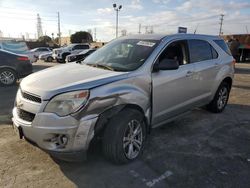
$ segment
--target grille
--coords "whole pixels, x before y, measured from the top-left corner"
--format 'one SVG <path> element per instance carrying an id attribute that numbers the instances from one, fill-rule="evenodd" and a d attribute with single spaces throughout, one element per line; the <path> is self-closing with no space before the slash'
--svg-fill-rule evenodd
<path id="1" fill-rule="evenodd" d="M 31 101 L 39 103 L 41 103 L 41 98 L 27 93 L 22 91 L 21 92 L 21 93 L 23 97 L 24 98 Z"/>
<path id="2" fill-rule="evenodd" d="M 21 109 L 17 108 L 17 114 L 19 118 L 26 121 L 31 122 L 34 120 L 35 114 L 31 113 Z"/>

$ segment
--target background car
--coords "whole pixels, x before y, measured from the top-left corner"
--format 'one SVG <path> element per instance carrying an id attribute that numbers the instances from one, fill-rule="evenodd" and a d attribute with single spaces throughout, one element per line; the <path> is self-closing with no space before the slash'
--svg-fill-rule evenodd
<path id="1" fill-rule="evenodd" d="M 19 79 L 28 75 L 32 73 L 32 65 L 28 57 L 24 55 L 21 55 L 10 52 L 3 50 L 0 49 L 0 85 L 6 85 L 4 86 L 12 85 Z"/>
<path id="2" fill-rule="evenodd" d="M 87 56 L 91 54 L 95 51 L 97 50 L 95 49 L 86 49 L 88 50 L 84 50 L 78 54 L 74 54 L 66 56 L 66 61 L 67 63 L 71 62 L 84 60 Z"/>
<path id="3" fill-rule="evenodd" d="M 74 43 L 76 44 L 71 44 L 65 47 L 59 48 L 53 50 L 53 55 L 52 55 L 55 60 L 60 63 L 65 63 L 66 56 L 67 56 L 71 54 L 77 54 L 82 51 L 86 49 L 89 49 L 90 47 L 90 45 L 88 44 Z"/>
<path id="4" fill-rule="evenodd" d="M 40 56 L 39 54 L 39 60 L 42 60 L 46 62 L 52 62 L 53 61 L 52 52 L 53 51 L 50 52 L 41 54 Z"/>
<path id="5" fill-rule="evenodd" d="M 21 54 L 25 56 L 28 56 L 30 61 L 31 62 L 33 63 L 34 62 L 38 59 L 36 57 L 35 59 L 33 52 L 30 51 L 26 43 L 27 42 L 19 41 L 6 40 L 2 41 L 0 39 L 0 49 L 11 52 L 18 54 Z"/>
<path id="6" fill-rule="evenodd" d="M 40 55 L 44 53 L 51 52 L 51 49 L 46 47 L 37 47 L 39 48 L 35 48 L 31 50 L 30 49 L 30 53 L 35 59 L 35 61 L 37 61 L 39 56 Z"/>

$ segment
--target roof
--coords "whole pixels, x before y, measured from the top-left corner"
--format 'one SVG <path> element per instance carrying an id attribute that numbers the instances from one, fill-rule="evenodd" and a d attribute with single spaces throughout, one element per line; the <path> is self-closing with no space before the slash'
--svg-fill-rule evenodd
<path id="1" fill-rule="evenodd" d="M 182 37 L 183 39 L 183 35 L 184 36 L 188 38 L 192 37 L 197 38 L 204 38 L 215 39 L 219 39 L 219 37 L 217 36 L 209 35 L 193 34 L 172 34 L 168 35 L 164 34 L 139 34 L 135 35 L 131 35 L 123 37 L 120 38 L 127 39 L 125 38 L 130 39 L 134 39 L 151 40 L 161 40 L 165 38 L 166 38 Z"/>

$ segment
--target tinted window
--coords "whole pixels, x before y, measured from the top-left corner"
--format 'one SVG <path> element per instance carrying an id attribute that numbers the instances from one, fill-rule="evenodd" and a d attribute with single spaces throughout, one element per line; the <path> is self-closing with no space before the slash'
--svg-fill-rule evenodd
<path id="1" fill-rule="evenodd" d="M 196 62 L 198 62 L 213 59 L 211 48 L 211 46 L 208 42 L 201 40 L 189 40 L 188 43 L 189 44 L 190 60 L 191 63 Z"/>
<path id="2" fill-rule="evenodd" d="M 227 53 L 230 55 L 231 55 L 231 52 L 228 46 L 225 42 L 224 40 L 214 40 L 215 43 L 222 49 Z"/>
<path id="3" fill-rule="evenodd" d="M 73 48 L 74 50 L 81 49 L 89 49 L 89 46 L 87 45 L 77 45 Z"/>
<path id="4" fill-rule="evenodd" d="M 164 59 L 170 59 L 178 61 L 179 65 L 183 65 L 188 63 L 187 59 L 186 50 L 186 41 L 176 41 L 167 46 L 167 47 L 161 54 L 159 58 L 159 62 L 160 61 Z"/>
<path id="5" fill-rule="evenodd" d="M 43 48 L 38 51 L 50 51 L 46 48 Z"/>
<path id="6" fill-rule="evenodd" d="M 211 46 L 212 55 L 213 59 L 214 59 L 218 58 L 218 54 L 216 50 Z"/>

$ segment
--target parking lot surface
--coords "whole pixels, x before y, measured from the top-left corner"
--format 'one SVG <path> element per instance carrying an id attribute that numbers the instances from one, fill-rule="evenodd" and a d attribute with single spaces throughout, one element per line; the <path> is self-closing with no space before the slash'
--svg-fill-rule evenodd
<path id="1" fill-rule="evenodd" d="M 0 114 L 0 187 L 96 187 L 100 188 L 105 187 L 207 187 L 249 187 L 250 183 L 250 151 L 249 147 L 250 143 L 250 64 L 238 64 L 228 106 L 222 114 L 214 114 L 201 109 L 196 109 L 180 119 L 158 128 L 152 130 L 148 138 L 146 148 L 143 155 L 139 160 L 127 165 L 118 166 L 110 163 L 104 159 L 101 151 L 100 144 L 93 144 L 88 157 L 88 161 L 79 163 L 72 163 L 60 161 L 52 158 L 47 154 L 23 140 L 19 140 L 17 135 L 13 131 L 9 118 L 17 87 L 0 88 L 1 99 L 0 102 L 1 109 Z M 54 64 L 37 64 L 33 66 L 42 69 Z"/>

